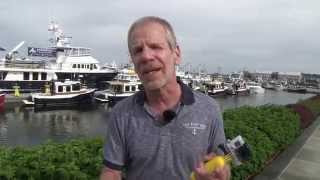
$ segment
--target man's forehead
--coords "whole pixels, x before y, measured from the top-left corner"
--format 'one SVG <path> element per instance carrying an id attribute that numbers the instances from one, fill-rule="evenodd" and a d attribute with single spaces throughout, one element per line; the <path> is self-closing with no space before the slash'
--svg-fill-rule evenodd
<path id="1" fill-rule="evenodd" d="M 146 28 L 142 29 L 137 29 L 134 31 L 133 32 L 131 37 L 132 45 L 139 44 L 143 42 L 152 43 L 165 43 L 167 42 L 167 38 L 166 33 L 165 31 L 161 29 L 149 28 Z"/>

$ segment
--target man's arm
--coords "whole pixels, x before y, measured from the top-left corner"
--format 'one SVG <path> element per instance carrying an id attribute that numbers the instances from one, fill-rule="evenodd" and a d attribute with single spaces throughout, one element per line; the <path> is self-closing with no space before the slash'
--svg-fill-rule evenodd
<path id="1" fill-rule="evenodd" d="M 100 180 L 121 180 L 121 171 L 108 168 L 109 167 L 104 166 L 102 169 L 100 176 Z"/>

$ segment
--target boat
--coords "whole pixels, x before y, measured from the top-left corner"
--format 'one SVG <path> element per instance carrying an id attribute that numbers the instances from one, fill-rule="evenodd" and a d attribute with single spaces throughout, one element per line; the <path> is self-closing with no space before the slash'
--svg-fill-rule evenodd
<path id="1" fill-rule="evenodd" d="M 265 91 L 264 87 L 263 89 L 261 83 L 256 82 L 252 81 L 248 81 L 246 84 L 248 89 L 249 89 L 250 93 L 259 93 L 257 94 L 264 93 Z"/>
<path id="2" fill-rule="evenodd" d="M 213 97 L 223 96 L 227 94 L 228 87 L 226 86 L 225 85 L 222 81 L 218 81 L 216 80 L 214 81 L 208 82 L 204 82 L 202 87 L 200 91 Z"/>
<path id="3" fill-rule="evenodd" d="M 136 73 L 131 69 L 129 69 L 125 68 L 125 69 L 120 70 L 118 75 L 115 78 L 115 80 L 107 82 L 107 89 L 102 91 L 97 91 L 94 96 L 95 100 L 99 102 L 107 102 L 112 106 L 121 100 L 132 95 L 137 92 L 142 88 L 142 84 L 139 79 Z"/>
<path id="4" fill-rule="evenodd" d="M 292 86 L 289 86 L 283 89 L 285 91 L 295 93 L 307 93 L 307 88 L 302 86 L 294 85 L 290 85 Z"/>
<path id="5" fill-rule="evenodd" d="M 48 30 L 54 35 L 50 40 L 53 46 L 46 48 L 28 47 L 28 57 L 21 57 L 17 51 L 24 45 L 24 40 L 6 54 L 4 58 L 0 59 L 0 88 L 7 92 L 14 92 L 17 87 L 22 92 L 39 92 L 44 86 L 52 81 L 63 81 L 67 79 L 74 80 L 80 80 L 82 84 L 86 84 L 88 87 L 100 89 L 100 82 L 113 80 L 117 73 L 116 69 L 106 68 L 102 68 L 98 60 L 91 56 L 91 48 L 71 46 L 70 38 L 72 37 L 65 36 L 62 30 L 57 23 L 51 22 Z"/>
<path id="6" fill-rule="evenodd" d="M 283 84 L 281 82 L 275 81 L 271 80 L 273 81 L 267 81 L 262 83 L 262 87 L 265 89 L 279 91 L 279 90 L 283 90 L 284 88 Z"/>
<path id="7" fill-rule="evenodd" d="M 134 94 L 140 90 L 142 86 L 141 82 L 137 82 L 127 81 L 129 82 L 121 81 L 114 81 L 110 82 L 110 87 L 112 91 L 108 95 L 108 100 L 109 104 L 113 105 L 117 103 L 119 101 Z"/>
<path id="8" fill-rule="evenodd" d="M 45 92 L 41 93 L 31 93 L 30 97 L 27 99 L 23 100 L 23 103 L 28 106 L 32 105 L 32 106 L 40 108 L 50 107 L 69 106 L 87 105 L 87 104 L 92 102 L 92 100 L 95 89 L 83 87 L 79 81 L 72 81 L 68 80 L 64 82 L 58 82 L 60 81 L 54 82 L 54 81 L 49 84 L 46 85 Z"/>
<path id="9" fill-rule="evenodd" d="M 246 82 L 242 80 L 243 81 L 237 81 L 232 83 L 231 86 L 230 85 L 227 91 L 227 94 L 232 95 L 246 95 L 250 94 L 250 92 L 248 88 L 247 87 Z"/>

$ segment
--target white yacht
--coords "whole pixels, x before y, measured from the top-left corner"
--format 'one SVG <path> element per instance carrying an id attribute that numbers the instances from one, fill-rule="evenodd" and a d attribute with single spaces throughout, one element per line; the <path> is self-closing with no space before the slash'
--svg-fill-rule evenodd
<path id="1" fill-rule="evenodd" d="M 203 86 L 200 91 L 204 92 L 204 93 L 214 97 L 221 96 L 223 96 L 227 94 L 228 87 L 221 81 L 217 80 L 209 82 L 207 82 L 203 83 Z"/>
<path id="2" fill-rule="evenodd" d="M 49 26 L 49 31 L 53 33 L 53 38 L 49 40 L 53 43 L 53 47 L 45 48 L 28 47 L 28 58 L 23 58 L 18 56 L 18 49 L 25 43 L 22 42 L 12 50 L 6 54 L 6 56 L 0 60 L 0 88 L 7 92 L 14 91 L 15 88 L 19 88 L 21 91 L 28 92 L 39 91 L 43 89 L 44 85 L 51 81 L 63 81 L 67 79 L 74 80 L 79 80 L 88 87 L 100 89 L 100 82 L 112 80 L 116 75 L 117 73 L 115 69 L 101 68 L 98 60 L 91 56 L 90 48 L 80 47 L 75 47 L 70 45 L 70 41 L 71 37 L 65 36 L 63 32 L 57 23 L 53 22 Z M 31 57 L 34 59 L 29 59 Z"/>
<path id="3" fill-rule="evenodd" d="M 228 89 L 227 93 L 231 95 L 249 95 L 250 93 L 250 91 L 248 87 L 247 86 L 246 82 L 243 80 L 238 80 L 240 81 L 236 81 L 231 84 L 230 83 Z"/>
<path id="4" fill-rule="evenodd" d="M 264 93 L 265 91 L 265 90 L 262 86 L 262 84 L 254 81 L 248 81 L 246 84 L 248 89 L 250 90 L 250 93 L 257 93 L 261 94 L 259 93 Z"/>
<path id="5" fill-rule="evenodd" d="M 136 74 L 132 68 L 126 68 L 119 70 L 118 74 L 113 81 L 108 81 L 107 84 L 106 90 L 102 91 L 97 91 L 95 94 L 95 99 L 100 102 L 107 102 L 112 105 L 123 99 L 132 95 L 137 92 L 142 88 L 142 84 L 139 79 L 137 74 Z"/>

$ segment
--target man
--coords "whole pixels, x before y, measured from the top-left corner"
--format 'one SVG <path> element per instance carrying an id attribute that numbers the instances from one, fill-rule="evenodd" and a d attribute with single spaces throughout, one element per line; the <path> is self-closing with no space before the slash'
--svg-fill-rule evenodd
<path id="1" fill-rule="evenodd" d="M 225 138 L 221 113 L 216 102 L 211 98 L 200 93 L 194 92 L 176 79 L 175 66 L 181 62 L 181 52 L 171 25 L 166 20 L 156 17 L 143 17 L 135 22 L 128 31 L 128 48 L 135 69 L 145 89 L 118 103 L 113 109 L 109 117 L 106 143 L 104 149 L 104 167 L 101 173 L 101 179 L 110 180 L 120 180 L 122 171 L 125 170 L 126 180 L 188 180 L 192 171 L 194 171 L 198 180 L 228 179 L 229 173 L 228 167 L 224 167 L 212 173 L 205 170 L 203 162 L 205 155 L 213 152 L 219 153 L 218 145 L 225 143 Z"/>

